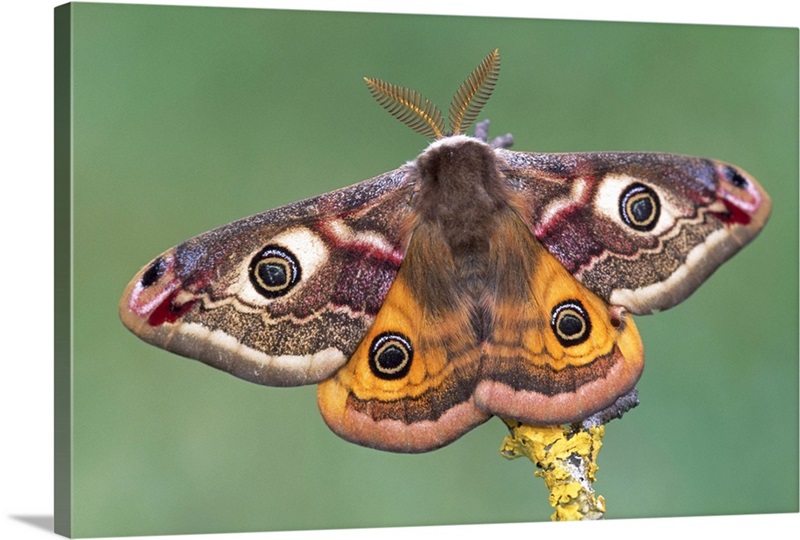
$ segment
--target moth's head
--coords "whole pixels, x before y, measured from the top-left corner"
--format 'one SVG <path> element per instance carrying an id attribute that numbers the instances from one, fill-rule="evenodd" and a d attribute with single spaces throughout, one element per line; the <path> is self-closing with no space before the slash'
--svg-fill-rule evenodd
<path id="1" fill-rule="evenodd" d="M 465 189 L 469 192 L 471 187 L 484 183 L 497 184 L 497 160 L 493 149 L 483 141 L 475 138 L 463 135 L 454 135 L 433 141 L 428 147 L 416 160 L 416 165 L 418 174 L 429 177 L 432 182 L 441 183 L 450 180 L 450 184 L 460 184 L 464 187 L 453 185 L 450 190 Z"/>

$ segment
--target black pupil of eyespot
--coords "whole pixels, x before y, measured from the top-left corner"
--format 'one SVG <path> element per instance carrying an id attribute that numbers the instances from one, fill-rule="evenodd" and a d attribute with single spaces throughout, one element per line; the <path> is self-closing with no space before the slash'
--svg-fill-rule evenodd
<path id="1" fill-rule="evenodd" d="M 639 222 L 645 222 L 651 217 L 653 210 L 652 200 L 647 196 L 641 196 L 633 201 L 630 207 L 630 210 L 633 216 L 634 221 Z"/>
<path id="2" fill-rule="evenodd" d="M 149 287 L 159 280 L 165 270 L 165 266 L 163 259 L 160 257 L 154 261 L 141 277 L 140 282 L 143 287 Z"/>
<path id="3" fill-rule="evenodd" d="M 560 319 L 558 326 L 560 331 L 563 335 L 568 337 L 577 336 L 581 333 L 584 325 L 581 319 L 574 315 L 570 314 L 565 314 Z"/>
<path id="4" fill-rule="evenodd" d="M 399 367 L 406 359 L 406 355 L 397 345 L 390 345 L 378 354 L 377 361 L 381 367 L 390 371 Z"/>
<path id="5" fill-rule="evenodd" d="M 265 262 L 258 265 L 258 271 L 260 279 L 266 286 L 273 287 L 278 287 L 286 284 L 288 280 L 287 271 L 287 265 L 282 261 L 280 262 Z"/>

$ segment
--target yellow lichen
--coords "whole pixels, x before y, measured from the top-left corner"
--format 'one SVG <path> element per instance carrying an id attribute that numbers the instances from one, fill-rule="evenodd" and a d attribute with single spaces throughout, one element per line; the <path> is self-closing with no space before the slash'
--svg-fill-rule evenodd
<path id="1" fill-rule="evenodd" d="M 586 430 L 578 426 L 530 426 L 507 420 L 511 433 L 506 437 L 500 450 L 502 455 L 510 459 L 524 456 L 530 459 L 538 468 L 535 475 L 543 478 L 550 493 L 549 501 L 555 510 L 552 519 L 556 521 L 598 519 L 602 518 L 605 512 L 605 502 L 602 496 L 596 496 L 592 487 L 598 467 L 596 463 L 598 453 L 602 444 L 601 440 L 604 433 L 604 426 L 592 427 Z"/>

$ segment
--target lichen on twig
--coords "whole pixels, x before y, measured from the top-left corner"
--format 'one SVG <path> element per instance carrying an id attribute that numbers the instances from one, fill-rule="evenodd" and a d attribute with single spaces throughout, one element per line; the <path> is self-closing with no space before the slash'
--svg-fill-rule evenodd
<path id="1" fill-rule="evenodd" d="M 500 449 L 501 455 L 509 459 L 527 457 L 537 468 L 535 475 L 543 478 L 550 493 L 549 500 L 555 511 L 551 517 L 555 521 L 580 520 L 597 520 L 603 518 L 606 510 L 604 497 L 595 494 L 593 485 L 598 468 L 597 458 L 605 431 L 605 423 L 615 418 L 620 418 L 625 412 L 638 404 L 638 397 L 635 389 L 620 398 L 612 406 L 580 423 L 554 426 L 533 426 L 510 420 L 504 420 L 511 433 L 506 436 Z"/>

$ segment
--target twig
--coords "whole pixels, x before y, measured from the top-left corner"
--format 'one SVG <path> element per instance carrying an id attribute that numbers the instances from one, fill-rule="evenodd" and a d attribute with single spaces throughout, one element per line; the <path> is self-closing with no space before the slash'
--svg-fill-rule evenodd
<path id="1" fill-rule="evenodd" d="M 539 468 L 534 474 L 543 478 L 550 493 L 550 504 L 556 509 L 552 517 L 554 521 L 577 520 L 592 520 L 601 519 L 605 512 L 605 503 L 602 496 L 596 496 L 592 485 L 595 480 L 597 454 L 602 444 L 601 439 L 604 433 L 604 426 L 594 427 L 584 432 L 579 426 L 576 430 L 571 427 L 556 426 L 538 427 L 506 421 L 512 433 L 506 437 L 500 450 L 502 455 L 510 460 L 523 456 L 528 458 Z"/>
<path id="2" fill-rule="evenodd" d="M 635 389 L 620 398 L 609 408 L 581 422 L 565 426 L 533 426 L 510 420 L 504 420 L 510 431 L 500 449 L 501 454 L 509 460 L 524 456 L 531 460 L 537 468 L 535 475 L 543 478 L 550 493 L 549 502 L 556 509 L 552 517 L 554 521 L 603 519 L 606 509 L 604 497 L 595 494 L 593 485 L 598 468 L 597 458 L 605 431 L 605 423 L 614 418 L 621 418 L 623 414 L 638 404 L 638 396 Z"/>

